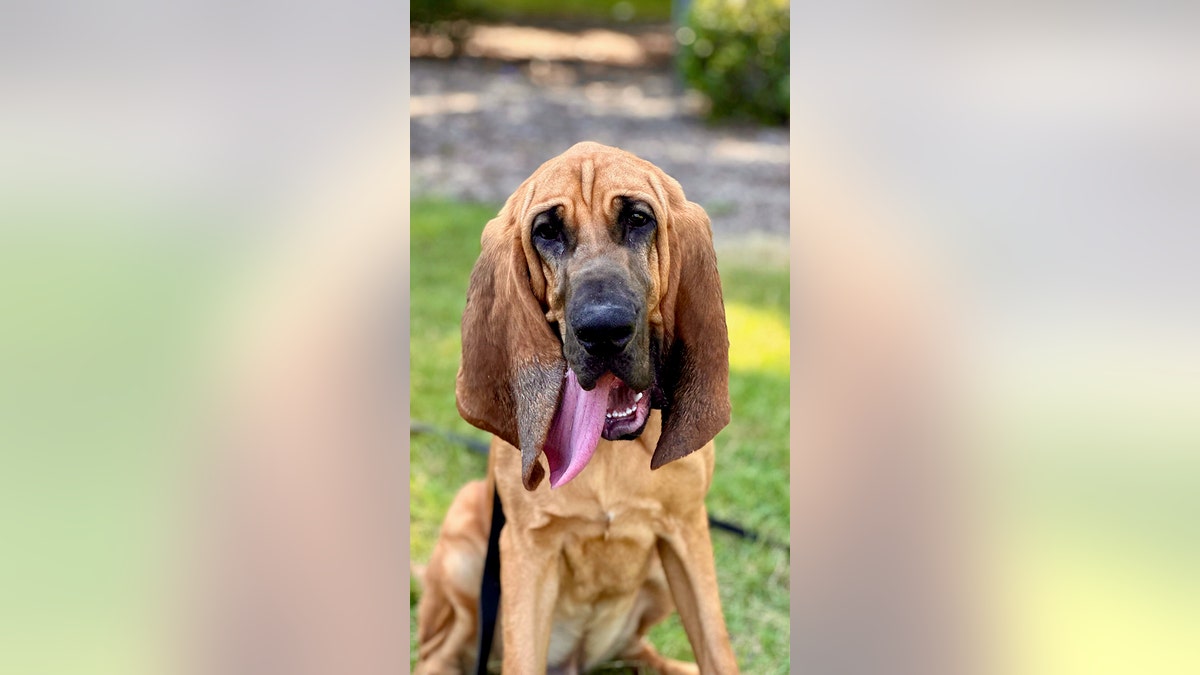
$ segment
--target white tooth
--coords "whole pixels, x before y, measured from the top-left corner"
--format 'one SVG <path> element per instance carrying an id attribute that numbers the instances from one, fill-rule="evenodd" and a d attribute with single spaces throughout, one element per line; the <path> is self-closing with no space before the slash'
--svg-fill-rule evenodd
<path id="1" fill-rule="evenodd" d="M 612 413 L 606 413 L 606 418 L 610 419 L 614 416 L 613 415 Z"/>
<path id="2" fill-rule="evenodd" d="M 643 392 L 638 392 L 635 397 L 635 401 L 640 401 L 643 396 Z"/>

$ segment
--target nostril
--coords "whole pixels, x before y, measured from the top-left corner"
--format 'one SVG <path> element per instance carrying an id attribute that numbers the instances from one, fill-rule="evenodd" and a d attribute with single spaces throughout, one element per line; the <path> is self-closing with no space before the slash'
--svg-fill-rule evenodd
<path id="1" fill-rule="evenodd" d="M 590 353 L 598 355 L 616 353 L 628 344 L 633 335 L 635 314 L 627 309 L 610 305 L 590 307 L 580 312 L 574 323 L 574 333 L 581 345 Z"/>
<path id="2" fill-rule="evenodd" d="M 632 326 L 614 326 L 605 328 L 588 328 L 577 330 L 576 334 L 580 341 L 587 348 L 610 346 L 616 348 L 620 348 L 627 344 L 632 335 Z"/>

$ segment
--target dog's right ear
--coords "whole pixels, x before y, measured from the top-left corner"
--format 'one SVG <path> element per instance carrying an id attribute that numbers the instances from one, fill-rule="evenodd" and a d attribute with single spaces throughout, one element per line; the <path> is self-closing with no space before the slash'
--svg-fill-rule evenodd
<path id="1" fill-rule="evenodd" d="M 462 359 L 456 382 L 457 407 L 463 419 L 521 449 L 522 455 L 522 481 L 528 491 L 536 488 L 545 474 L 538 460 L 556 410 L 566 366 L 559 341 L 545 318 L 545 311 L 532 292 L 530 264 L 522 226 L 516 214 L 520 202 L 515 194 L 496 217 L 486 224 L 481 240 L 482 250 L 471 274 L 462 324 Z"/>

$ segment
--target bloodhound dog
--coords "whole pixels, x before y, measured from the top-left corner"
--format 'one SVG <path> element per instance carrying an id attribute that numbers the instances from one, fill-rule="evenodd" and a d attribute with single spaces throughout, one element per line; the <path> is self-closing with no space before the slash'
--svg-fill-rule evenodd
<path id="1" fill-rule="evenodd" d="M 493 434 L 487 478 L 464 486 L 451 505 L 427 569 L 419 611 L 419 673 L 463 673 L 475 665 L 479 597 L 495 491 L 507 518 L 500 536 L 501 627 L 491 656 L 501 658 L 505 674 L 581 673 L 611 659 L 639 661 L 663 673 L 733 674 L 737 667 L 721 609 L 704 498 L 713 478 L 714 437 L 729 421 L 728 337 L 709 219 L 701 207 L 687 200 L 679 184 L 657 167 L 623 150 L 582 142 L 541 166 L 520 186 L 482 232 L 482 250 L 471 276 L 462 326 L 462 360 L 455 387 L 459 413 L 472 424 Z M 677 608 L 698 664 L 665 659 L 644 639 L 647 631 Z"/>

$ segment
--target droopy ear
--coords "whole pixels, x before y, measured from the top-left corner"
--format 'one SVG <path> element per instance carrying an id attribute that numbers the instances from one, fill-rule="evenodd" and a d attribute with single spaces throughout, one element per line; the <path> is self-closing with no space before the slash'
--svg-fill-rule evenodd
<path id="1" fill-rule="evenodd" d="M 730 421 L 728 338 L 722 295 L 708 216 L 699 205 L 685 200 L 680 189 L 671 204 L 667 235 L 669 251 L 667 288 L 661 303 L 664 330 L 659 384 L 666 398 L 662 432 L 651 461 L 651 468 L 655 469 L 691 453 L 708 443 Z"/>
<path id="2" fill-rule="evenodd" d="M 531 291 L 530 271 L 522 241 L 521 228 L 513 216 L 514 199 L 485 227 L 482 238 L 482 251 L 471 274 L 466 305 L 462 321 L 462 359 L 456 382 L 457 408 L 465 420 L 521 449 L 523 482 L 527 489 L 534 490 L 545 474 L 537 460 L 555 412 L 566 367 L 559 341 L 546 321 L 544 311 Z"/>

